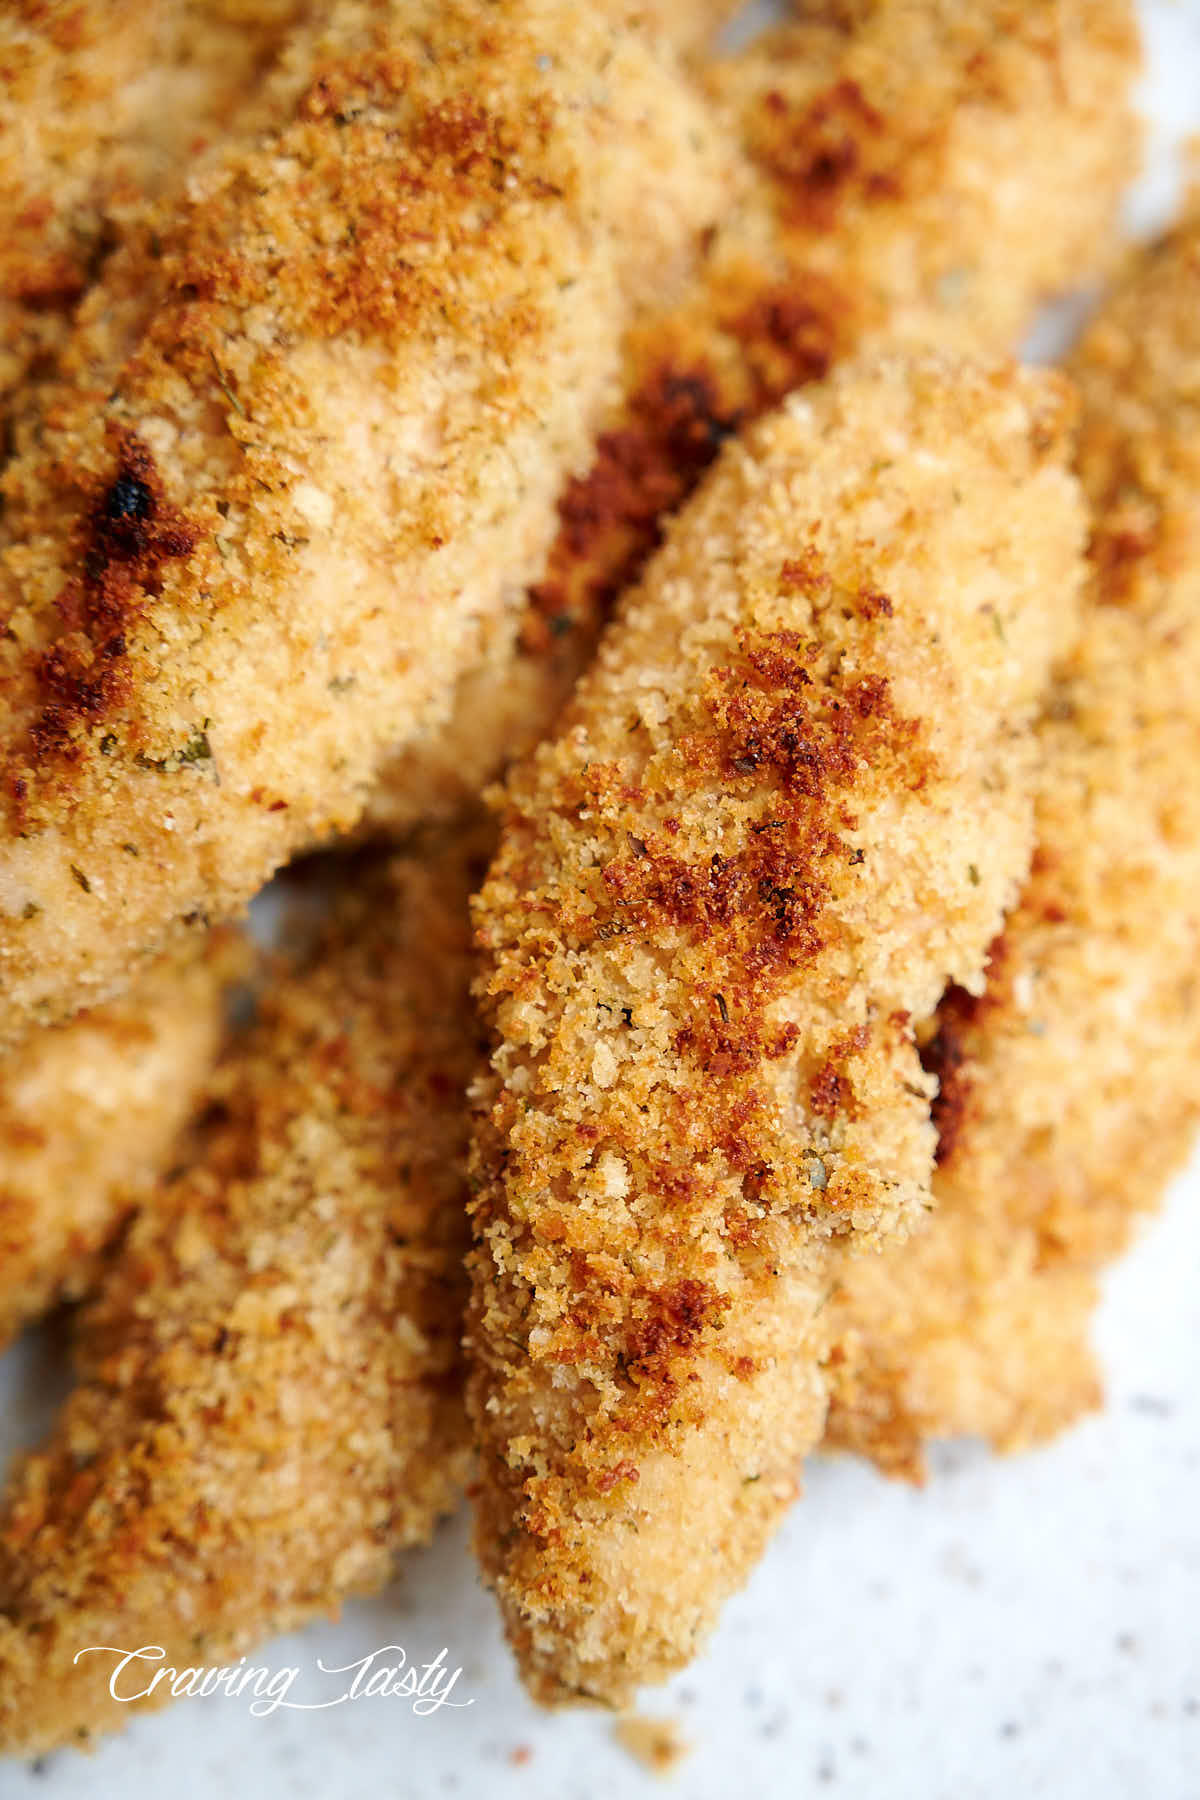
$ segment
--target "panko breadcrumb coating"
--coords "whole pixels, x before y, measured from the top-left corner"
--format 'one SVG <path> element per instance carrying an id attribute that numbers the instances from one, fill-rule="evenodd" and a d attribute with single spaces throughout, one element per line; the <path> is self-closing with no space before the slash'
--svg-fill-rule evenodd
<path id="1" fill-rule="evenodd" d="M 829 1438 L 903 1472 L 919 1471 L 922 1441 L 965 1431 L 1014 1448 L 1069 1424 L 1100 1393 L 1088 1341 L 1096 1269 L 1120 1250 L 1186 1156 L 1200 1113 L 1200 211 L 1142 259 L 1093 323 L 1070 364 L 1084 401 L 1079 469 L 1096 518 L 1085 633 L 1056 681 L 1041 733 L 1044 779 L 1037 812 L 1039 845 L 1032 877 L 993 950 L 990 980 L 982 997 L 951 993 L 940 1008 L 925 1062 L 940 1074 L 941 1156 L 929 1229 L 897 1254 L 847 1264 L 835 1302 L 838 1332 Z"/>
<path id="2" fill-rule="evenodd" d="M 224 989 L 241 962 L 236 945 L 219 935 L 205 947 L 177 957 L 166 956 L 142 976 L 124 999 L 79 1015 L 64 1025 L 36 1029 L 0 1061 L 0 1349 L 19 1328 L 59 1300 L 79 1298 L 95 1275 L 98 1254 L 155 1181 L 163 1175 L 212 1069 L 222 1037 Z"/>
<path id="3" fill-rule="evenodd" d="M 760 37 L 742 57 L 714 66 L 712 90 L 736 118 L 747 147 L 772 184 L 791 258 L 841 288 L 863 334 L 883 331 L 888 342 L 1010 349 L 1029 323 L 1032 305 L 1113 264 L 1120 196 L 1137 165 L 1140 134 L 1129 92 L 1141 60 L 1136 15 L 1130 0 L 860 0 L 799 0 L 796 20 Z"/>
<path id="4" fill-rule="evenodd" d="M 141 198 L 179 185 L 190 161 L 218 136 L 262 75 L 285 27 L 306 8 L 306 0 L 9 0 L 0 15 L 0 411 L 18 384 L 52 353 L 64 334 L 67 316 L 91 280 L 124 213 Z"/>
<path id="5" fill-rule="evenodd" d="M 272 135 L 231 145 L 111 261 L 87 298 L 39 432 L 7 468 L 0 572 L 3 836 L 0 840 L 0 1032 L 106 994 L 120 984 L 131 957 L 197 918 L 235 912 L 289 853 L 356 823 L 382 759 L 448 713 L 455 676 L 474 663 L 495 617 L 518 599 L 546 556 L 562 482 L 582 465 L 619 373 L 619 343 L 633 304 L 683 278 L 700 231 L 719 215 L 732 178 L 722 138 L 666 55 L 605 10 L 554 0 L 339 0 L 319 27 L 293 35 L 280 81 L 289 102 Z"/>
<path id="6" fill-rule="evenodd" d="M 1129 0 L 1072 0 L 1033 7 L 1006 0 L 875 0 L 872 4 L 801 6 L 803 18 L 708 66 L 708 81 L 729 129 L 754 159 L 745 195 L 709 241 L 689 294 L 640 318 L 626 343 L 622 399 L 599 436 L 592 468 L 569 484 L 560 504 L 560 530 L 523 621 L 506 617 L 480 666 L 462 679 L 451 720 L 419 739 L 387 772 L 372 796 L 370 816 L 377 829 L 402 830 L 429 809 L 449 813 L 548 730 L 593 649 L 614 596 L 630 583 L 659 540 L 661 521 L 686 499 L 728 436 L 864 343 L 958 344 L 988 353 L 1011 352 L 1044 297 L 1107 269 L 1117 244 L 1120 194 L 1137 160 L 1138 131 L 1130 98 L 1139 50 Z"/>
<path id="7" fill-rule="evenodd" d="M 1075 635 L 1085 527 L 1082 500 L 1066 465 L 1071 407 L 1057 378 L 933 358 L 852 364 L 729 447 L 606 637 L 556 736 L 510 777 L 500 847 L 476 910 L 484 963 L 478 988 L 495 1048 L 477 1099 L 470 1402 L 483 1453 L 477 1543 L 528 1684 L 539 1698 L 621 1701 L 693 1655 L 723 1601 L 745 1577 L 794 1492 L 798 1459 L 820 1438 L 826 1402 L 821 1360 L 830 1245 L 852 1235 L 867 1244 L 907 1230 L 928 1203 L 935 1135 L 910 1021 L 931 1011 L 948 978 L 979 991 L 987 946 L 1027 870 L 1032 846 L 1032 723 L 1051 664 Z"/>
<path id="8" fill-rule="evenodd" d="M 492 840 L 477 830 L 367 872 L 350 868 L 331 932 L 309 968 L 265 994 L 259 1024 L 218 1073 L 198 1158 L 139 1217 L 78 1329 L 79 1384 L 46 1447 L 17 1464 L 0 1509 L 0 1751 L 30 1753 L 119 1727 L 133 1710 L 108 1696 L 113 1657 L 72 1658 L 82 1645 L 162 1645 L 174 1667 L 216 1665 L 388 1579 L 400 1548 L 425 1539 L 462 1490 L 469 1450 L 459 1371 L 464 1239 L 465 1084 L 478 1049 L 467 1027 L 470 938 L 467 901 Z"/>

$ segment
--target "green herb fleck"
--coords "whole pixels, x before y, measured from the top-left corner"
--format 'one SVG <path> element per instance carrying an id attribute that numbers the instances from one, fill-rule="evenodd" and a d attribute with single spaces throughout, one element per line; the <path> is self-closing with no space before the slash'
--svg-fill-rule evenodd
<path id="1" fill-rule="evenodd" d="M 92 890 L 89 880 L 82 870 L 72 862 L 69 866 L 72 876 L 80 888 L 87 894 L 91 894 Z"/>
<path id="2" fill-rule="evenodd" d="M 972 886 L 979 887 L 981 878 L 978 868 L 974 863 L 968 864 L 968 875 Z"/>
<path id="3" fill-rule="evenodd" d="M 219 385 L 230 403 L 243 419 L 247 416 L 244 408 L 236 395 L 230 387 L 217 359 L 215 351 L 210 350 L 210 355 Z"/>
<path id="4" fill-rule="evenodd" d="M 205 728 L 198 729 L 189 741 L 178 753 L 178 759 L 184 763 L 191 764 L 213 760 L 213 752 Z M 206 719 L 205 727 L 211 722 Z"/>
<path id="5" fill-rule="evenodd" d="M 162 758 L 152 758 L 139 751 L 134 758 L 137 767 L 144 769 L 152 769 L 163 774 L 174 774 L 183 766 L 214 762 L 214 774 L 219 786 L 219 776 L 215 768 L 215 758 L 207 732 L 212 720 L 205 718 L 202 726 L 196 729 L 190 739 L 179 749 Z"/>

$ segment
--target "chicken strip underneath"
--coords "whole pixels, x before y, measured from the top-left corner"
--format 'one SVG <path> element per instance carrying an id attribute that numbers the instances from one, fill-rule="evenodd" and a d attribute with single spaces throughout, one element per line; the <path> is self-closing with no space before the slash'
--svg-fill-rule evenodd
<path id="1" fill-rule="evenodd" d="M 794 1492 L 797 1461 L 820 1437 L 825 1412 L 823 1314 L 831 1243 L 853 1234 L 867 1244 L 907 1230 L 928 1203 L 935 1137 L 910 1022 L 931 1010 L 948 976 L 978 990 L 987 947 L 1027 870 L 1032 846 L 1032 722 L 1050 667 L 1076 631 L 1085 516 L 1066 462 L 1069 408 L 1055 379 L 933 359 L 852 364 L 729 447 L 610 630 L 553 739 L 510 777 L 500 848 L 476 911 L 484 961 L 479 990 L 493 1041 L 492 1065 L 478 1092 L 470 1402 L 483 1453 L 477 1543 L 527 1681 L 539 1698 L 621 1700 L 685 1662 L 752 1565 Z"/>
<path id="2" fill-rule="evenodd" d="M 189 163 L 222 131 L 261 78 L 287 27 L 308 6 L 305 0 L 39 0 L 16 0 L 0 13 L 0 381 L 0 417 L 20 384 L 53 356 L 65 333 L 68 314 L 94 276 L 123 217 L 139 198 L 179 187 Z"/>
<path id="3" fill-rule="evenodd" d="M 872 4 L 800 9 L 812 15 L 708 66 L 706 79 L 730 131 L 752 158 L 753 178 L 743 201 L 707 243 L 695 280 L 678 305 L 657 301 L 626 338 L 622 399 L 604 426 L 589 473 L 570 482 L 561 500 L 559 533 L 524 613 L 501 618 L 477 668 L 462 678 L 451 719 L 423 735 L 389 767 L 373 793 L 368 817 L 377 831 L 401 832 L 430 809 L 450 814 L 546 732 L 590 657 L 614 596 L 631 583 L 659 541 L 661 522 L 687 498 L 727 437 L 865 342 L 957 345 L 1007 354 L 1030 325 L 1040 300 L 1102 272 L 1113 259 L 1120 194 L 1138 155 L 1130 86 L 1138 64 L 1137 36 L 1128 0 L 1023 7 L 998 0 L 876 0 Z"/>
<path id="4" fill-rule="evenodd" d="M 294 34 L 281 67 L 276 131 L 208 160 L 186 198 L 114 255 L 84 305 L 39 431 L 5 471 L 0 643 L 0 1034 L 115 989 L 133 957 L 199 916 L 227 916 L 292 852 L 355 823 L 383 758 L 448 713 L 454 680 L 544 560 L 564 479 L 582 467 L 618 374 L 620 340 L 635 299 L 672 288 L 731 188 L 731 162 L 701 103 L 670 63 L 616 15 L 555 0 L 338 0 L 320 26 Z"/>
<path id="5" fill-rule="evenodd" d="M 143 975 L 122 1001 L 84 1013 L 62 1026 L 38 1028 L 0 1061 L 0 1349 L 17 1330 L 59 1301 L 78 1298 L 94 1280 L 99 1254 L 154 1182 L 166 1172 L 210 1074 L 223 1036 L 224 991 L 244 963 L 237 943 L 219 935 L 205 947 L 175 958 L 167 956 Z"/>
<path id="6" fill-rule="evenodd" d="M 862 333 L 885 332 L 888 342 L 1009 351 L 1029 326 L 1032 306 L 1111 267 L 1120 241 L 1116 227 L 1120 195 L 1137 166 L 1140 133 L 1129 91 L 1141 60 L 1135 10 L 1129 0 L 1047 0 L 1033 8 L 1017 0 L 799 0 L 796 19 L 758 39 L 742 57 L 715 64 L 710 87 L 772 186 L 793 261 L 842 287 Z"/>
<path id="7" fill-rule="evenodd" d="M 929 1229 L 899 1254 L 848 1263 L 839 1280 L 830 1442 L 868 1452 L 886 1467 L 917 1473 L 923 1441 L 956 1433 L 981 1433 L 1010 1448 L 1063 1428 L 1099 1397 L 1088 1334 L 1097 1268 L 1120 1251 L 1186 1156 L 1200 1113 L 1200 212 L 1137 263 L 1071 358 L 1084 403 L 1079 469 L 1096 518 L 1083 638 L 1058 676 L 1040 736 L 1044 773 L 1037 811 L 1039 847 L 1031 880 L 996 944 L 984 995 L 949 994 L 939 1011 L 925 1062 L 940 1075 L 940 1161 Z"/>
<path id="8" fill-rule="evenodd" d="M 349 869 L 333 929 L 310 967 L 264 995 L 260 1022 L 217 1075 L 196 1161 L 144 1209 L 77 1328 L 78 1383 L 47 1445 L 17 1465 L 0 1509 L 0 1752 L 32 1753 L 119 1727 L 133 1709 L 109 1697 L 113 1658 L 74 1655 L 84 1645 L 161 1645 L 174 1667 L 215 1665 L 388 1579 L 400 1548 L 426 1539 L 462 1489 L 469 1455 L 458 1349 L 463 1301 L 465 1084 L 477 1049 L 467 1023 L 470 937 L 466 901 L 487 853 L 478 830 L 385 867 Z"/>

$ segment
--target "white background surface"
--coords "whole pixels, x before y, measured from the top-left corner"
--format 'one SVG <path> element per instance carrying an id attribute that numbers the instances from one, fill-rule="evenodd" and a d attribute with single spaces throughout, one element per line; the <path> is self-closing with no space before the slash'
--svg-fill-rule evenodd
<path id="1" fill-rule="evenodd" d="M 303 1671 L 290 1698 L 320 1702 L 345 1686 L 316 1667 L 347 1664 L 390 1642 L 421 1663 L 443 1648 L 463 1673 L 452 1697 L 472 1705 L 417 1719 L 403 1701 L 375 1699 L 254 1719 L 243 1700 L 194 1699 L 134 1724 L 90 1759 L 66 1752 L 32 1768 L 0 1763 L 0 1800 L 211 1800 L 255 1794 L 266 1800 L 418 1800 L 454 1794 L 500 1800 L 621 1800 L 662 1792 L 687 1800 L 726 1800 L 743 1792 L 883 1800 L 1200 1800 L 1200 1162 L 1135 1252 L 1110 1278 L 1097 1336 L 1109 1375 L 1108 1409 L 1049 1450 L 1015 1461 L 996 1460 L 978 1445 L 953 1445 L 937 1455 L 929 1488 L 915 1493 L 852 1463 L 815 1463 L 805 1499 L 725 1621 L 706 1658 L 645 1706 L 676 1721 L 694 1749 L 664 1788 L 617 1746 L 610 1719 L 542 1715 L 523 1697 L 467 1554 L 462 1519 L 444 1530 L 432 1550 L 407 1559 L 398 1586 L 377 1601 L 351 1606 L 341 1621 L 268 1646 L 254 1661 Z M 1151 167 L 1130 212 L 1136 228 L 1149 231 L 1170 215 L 1180 136 L 1200 129 L 1200 0 L 1148 0 L 1143 9 L 1152 66 L 1144 98 L 1156 125 Z M 0 1361 L 0 1458 L 31 1437 L 62 1380 L 36 1339 Z"/>

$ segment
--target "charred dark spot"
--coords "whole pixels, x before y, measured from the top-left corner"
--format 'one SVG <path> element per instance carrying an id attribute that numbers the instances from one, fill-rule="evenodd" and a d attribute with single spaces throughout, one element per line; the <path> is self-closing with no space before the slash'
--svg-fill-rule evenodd
<path id="1" fill-rule="evenodd" d="M 894 199 L 900 195 L 901 145 L 882 113 L 867 99 L 857 81 L 844 78 L 800 108 L 793 108 L 777 89 L 765 95 L 754 152 L 758 161 L 783 192 L 785 210 L 790 222 L 817 230 L 829 230 L 835 223 L 842 206 L 850 195 L 869 202 Z"/>
<path id="2" fill-rule="evenodd" d="M 580 622 L 598 624 L 607 614 L 617 594 L 635 578 L 660 541 L 663 520 L 688 497 L 728 436 L 737 430 L 741 416 L 722 408 L 714 381 L 703 368 L 679 370 L 668 364 L 649 377 L 630 400 L 624 425 L 601 434 L 591 471 L 570 483 L 559 505 L 560 531 L 547 579 L 530 591 L 531 609 L 522 634 L 526 650 L 539 651 L 570 627 L 576 614 Z"/>
<path id="3" fill-rule="evenodd" d="M 151 599 L 161 592 L 161 571 L 168 562 L 187 558 L 195 547 L 196 533 L 167 501 L 151 452 L 133 432 L 114 429 L 115 470 L 84 513 L 77 535 L 77 552 L 82 575 L 68 582 L 55 600 L 62 627 L 61 636 L 42 653 L 35 671 L 44 702 L 30 732 L 33 751 L 39 759 L 78 760 L 82 747 L 73 740 L 78 727 L 93 725 L 127 701 L 131 681 L 127 665 L 129 635 Z M 116 740 L 107 733 L 100 750 L 111 755 Z"/>
<path id="4" fill-rule="evenodd" d="M 972 998 L 959 988 L 951 987 L 939 1005 L 937 1031 L 920 1052 L 922 1067 L 938 1081 L 938 1091 L 931 1102 L 931 1115 L 937 1134 L 936 1160 L 939 1166 L 951 1159 L 961 1138 L 971 1084 L 965 1069 L 967 1054 L 965 1034 L 964 1002 L 969 1003 Z"/>
<path id="5" fill-rule="evenodd" d="M 938 1080 L 938 1092 L 931 1105 L 931 1115 L 938 1134 L 937 1164 L 948 1163 L 961 1143 L 966 1126 L 973 1083 L 971 1068 L 971 1049 L 982 1016 L 999 1003 L 1006 984 L 1005 970 L 1009 955 L 1007 940 L 1002 932 L 988 949 L 985 992 L 976 997 L 957 985 L 950 986 L 941 999 L 934 1018 L 935 1030 L 921 1050 L 921 1066 Z"/>
<path id="6" fill-rule="evenodd" d="M 826 1061 L 810 1080 L 809 1095 L 811 1110 L 819 1116 L 829 1119 L 840 1113 L 849 1111 L 853 1093 L 851 1085 L 847 1077 L 836 1068 L 831 1061 Z"/>
<path id="7" fill-rule="evenodd" d="M 722 1304 L 719 1292 L 708 1284 L 695 1279 L 685 1279 L 650 1292 L 646 1299 L 646 1316 L 630 1329 L 623 1356 L 627 1366 L 663 1363 L 673 1354 L 690 1348 L 711 1317 L 718 1315 Z"/>
<path id="8" fill-rule="evenodd" d="M 760 414 L 796 388 L 825 378 L 834 360 L 851 344 L 854 326 L 852 311 L 843 295 L 821 285 L 814 276 L 797 276 L 796 281 L 765 289 L 729 323 L 742 351 L 754 386 L 753 414 Z M 802 278 L 808 291 L 799 287 Z"/>
<path id="9" fill-rule="evenodd" d="M 154 513 L 154 496 L 146 484 L 131 473 L 125 472 L 117 477 L 105 496 L 102 505 L 104 517 L 114 522 L 149 519 Z"/>

